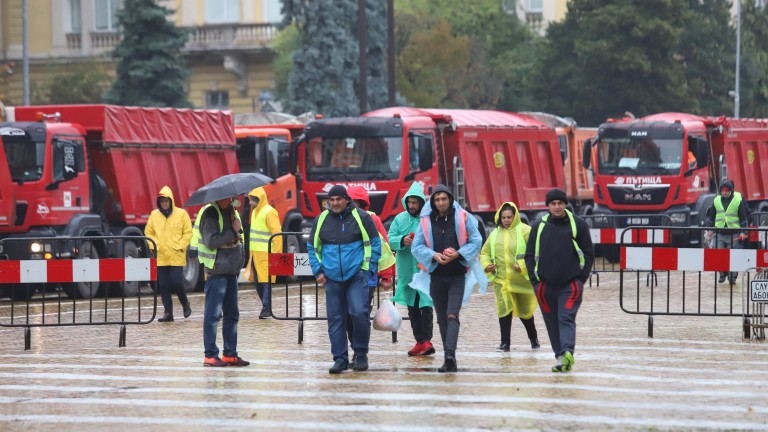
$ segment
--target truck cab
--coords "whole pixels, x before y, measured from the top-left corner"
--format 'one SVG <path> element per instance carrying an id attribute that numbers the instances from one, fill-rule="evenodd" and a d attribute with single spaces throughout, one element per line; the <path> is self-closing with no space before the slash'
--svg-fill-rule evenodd
<path id="1" fill-rule="evenodd" d="M 7 160 L 3 141 L 3 129 L 0 127 L 0 227 L 4 227 L 16 224 L 16 207 L 15 190 L 12 183 L 12 178 L 8 164 L 1 162 Z M 3 250 L 0 247 L 0 257 L 2 257 Z"/>

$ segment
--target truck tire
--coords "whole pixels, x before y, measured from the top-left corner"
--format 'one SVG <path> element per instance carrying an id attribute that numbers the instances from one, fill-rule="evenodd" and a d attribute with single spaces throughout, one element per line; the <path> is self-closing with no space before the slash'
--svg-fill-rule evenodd
<path id="1" fill-rule="evenodd" d="M 117 284 L 121 287 L 121 294 L 126 297 L 132 297 L 137 295 L 139 291 L 141 282 L 137 281 L 126 281 Z M 123 257 L 127 259 L 139 258 L 139 247 L 134 241 L 128 240 L 123 241 Z"/>
<path id="2" fill-rule="evenodd" d="M 610 263 L 614 264 L 620 262 L 620 245 L 602 245 L 602 253 L 604 258 Z"/>
<path id="3" fill-rule="evenodd" d="M 8 286 L 8 296 L 14 301 L 27 301 L 31 299 L 35 291 L 32 285 L 28 284 L 18 284 L 20 285 Z"/>
<path id="4" fill-rule="evenodd" d="M 72 298 L 78 298 L 89 299 L 95 297 L 99 291 L 100 283 L 96 282 L 78 282 L 74 283 L 65 283 L 61 285 L 65 293 Z M 90 241 L 84 241 L 80 246 L 76 259 L 99 259 L 99 255 L 96 246 Z"/>
<path id="5" fill-rule="evenodd" d="M 182 272 L 182 282 L 185 292 L 189 293 L 203 289 L 205 281 L 201 265 L 196 257 L 193 258 L 188 256 Z"/>

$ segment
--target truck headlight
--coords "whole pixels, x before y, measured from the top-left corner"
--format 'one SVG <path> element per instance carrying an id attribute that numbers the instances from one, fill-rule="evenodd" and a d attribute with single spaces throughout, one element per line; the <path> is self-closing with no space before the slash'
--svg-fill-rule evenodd
<path id="1" fill-rule="evenodd" d="M 33 253 L 38 253 L 42 251 L 43 250 L 43 246 L 41 243 L 35 242 L 30 244 L 30 251 Z"/>
<path id="2" fill-rule="evenodd" d="M 686 222 L 687 218 L 687 217 L 686 213 L 673 213 L 669 214 L 670 220 L 673 224 L 682 224 Z"/>

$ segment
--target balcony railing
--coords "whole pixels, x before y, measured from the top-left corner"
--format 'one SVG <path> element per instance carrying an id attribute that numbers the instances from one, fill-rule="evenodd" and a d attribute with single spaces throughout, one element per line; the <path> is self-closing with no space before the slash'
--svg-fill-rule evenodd
<path id="1" fill-rule="evenodd" d="M 183 51 L 234 50 L 243 50 L 264 49 L 269 47 L 278 33 L 277 23 L 267 23 L 265 24 L 222 24 L 194 27 L 184 27 L 189 33 L 189 39 Z M 121 40 L 120 34 L 116 32 L 90 32 L 90 39 L 91 49 L 89 53 L 81 53 L 85 55 L 93 55 L 105 53 L 114 49 Z M 68 33 L 66 35 L 67 49 L 80 52 L 83 47 L 81 33 Z"/>

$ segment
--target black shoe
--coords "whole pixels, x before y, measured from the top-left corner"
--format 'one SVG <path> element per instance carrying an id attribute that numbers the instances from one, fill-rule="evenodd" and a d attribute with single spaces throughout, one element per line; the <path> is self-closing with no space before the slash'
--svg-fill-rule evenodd
<path id="1" fill-rule="evenodd" d="M 367 355 L 363 354 L 355 356 L 355 360 L 353 364 L 353 370 L 358 371 L 365 371 L 367 370 L 369 366 L 368 364 Z"/>
<path id="2" fill-rule="evenodd" d="M 347 370 L 349 367 L 349 362 L 343 359 L 337 359 L 334 364 L 329 370 L 330 375 L 331 374 L 339 374 L 343 372 L 341 371 Z"/>
<path id="3" fill-rule="evenodd" d="M 731 285 L 735 285 L 736 283 L 736 278 L 729 278 L 729 284 Z"/>
<path id="4" fill-rule="evenodd" d="M 540 348 L 540 345 L 537 337 L 534 337 L 534 338 L 530 340 L 532 349 L 534 349 L 535 350 Z"/>
<path id="5" fill-rule="evenodd" d="M 497 351 L 501 351 L 508 352 L 510 351 L 510 345 L 511 344 L 502 342 L 496 349 Z"/>
<path id="6" fill-rule="evenodd" d="M 725 274 L 721 274 L 719 278 L 718 283 L 724 283 L 726 279 L 726 275 Z"/>
<path id="7" fill-rule="evenodd" d="M 271 312 L 269 308 L 263 307 L 259 315 L 259 319 L 266 319 L 271 317 Z"/>
<path id="8" fill-rule="evenodd" d="M 457 372 L 457 365 L 456 361 L 454 357 L 446 357 L 443 366 L 441 366 L 438 370 L 438 372 L 442 373 L 453 372 Z"/>
<path id="9" fill-rule="evenodd" d="M 169 312 L 165 311 L 163 317 L 157 319 L 158 322 L 173 322 L 174 320 L 172 312 Z"/>
<path id="10" fill-rule="evenodd" d="M 184 318 L 188 318 L 190 316 L 192 312 L 189 302 L 187 302 L 187 303 L 183 305 L 183 314 Z"/>

